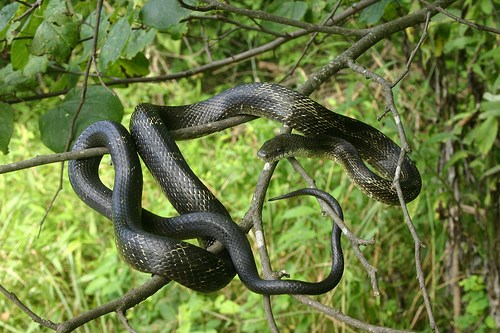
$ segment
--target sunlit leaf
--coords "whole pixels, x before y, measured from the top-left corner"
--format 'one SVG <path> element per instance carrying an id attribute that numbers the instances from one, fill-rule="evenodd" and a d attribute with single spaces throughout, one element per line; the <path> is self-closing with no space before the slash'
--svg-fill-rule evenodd
<path id="1" fill-rule="evenodd" d="M 145 49 L 147 45 L 151 44 L 156 34 L 156 29 L 150 29 L 146 31 L 144 30 L 132 30 L 123 54 L 123 57 L 130 59 L 134 58 L 137 54 Z"/>
<path id="2" fill-rule="evenodd" d="M 39 25 L 35 33 L 30 49 L 32 54 L 40 56 L 47 54 L 53 56 L 57 62 L 61 62 L 65 61 L 78 41 L 79 37 L 78 30 L 78 24 L 70 16 L 64 15 L 57 15 L 46 19 Z"/>
<path id="3" fill-rule="evenodd" d="M 102 72 L 105 72 L 108 67 L 113 63 L 120 57 L 121 53 L 125 46 L 129 37 L 131 31 L 131 27 L 129 23 L 127 18 L 121 18 L 113 25 L 109 34 L 102 48 L 99 59 L 99 67 Z"/>
<path id="4" fill-rule="evenodd" d="M 14 2 L 13 3 L 6 5 L 2 8 L 0 10 L 0 37 L 4 37 L 6 28 L 8 26 L 10 21 L 14 16 L 19 7 L 20 3 Z"/>
<path id="5" fill-rule="evenodd" d="M 22 71 L 24 75 L 28 77 L 33 76 L 38 73 L 42 73 L 46 71 L 49 61 L 47 57 L 48 56 L 35 56 L 30 54 L 27 62 Z"/>

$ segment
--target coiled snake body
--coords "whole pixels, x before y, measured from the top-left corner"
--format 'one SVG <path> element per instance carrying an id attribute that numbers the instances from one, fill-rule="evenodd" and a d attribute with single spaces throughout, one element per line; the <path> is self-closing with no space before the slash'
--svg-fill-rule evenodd
<path id="1" fill-rule="evenodd" d="M 227 212 L 215 213 L 209 210 L 222 206 L 204 186 L 188 167 L 173 141 L 162 143 L 158 150 L 166 149 L 163 159 L 169 170 L 156 170 L 164 164 L 149 166 L 167 193 L 171 184 L 182 186 L 169 195 L 171 201 L 184 214 L 175 218 L 163 218 L 141 208 L 142 182 L 141 168 L 131 136 L 122 125 L 109 121 L 99 121 L 87 128 L 79 137 L 73 146 L 74 150 L 103 146 L 109 149 L 115 170 L 115 176 L 113 192 L 99 180 L 98 171 L 101 157 L 70 161 L 69 166 L 70 181 L 75 191 L 84 202 L 114 222 L 116 244 L 121 257 L 135 269 L 168 277 L 192 289 L 203 292 L 215 291 L 225 286 L 234 277 L 234 267 L 244 284 L 252 291 L 265 294 L 321 294 L 334 288 L 339 282 L 343 272 L 343 258 L 340 243 L 341 230 L 335 224 L 332 232 L 332 268 L 330 273 L 323 281 L 312 283 L 294 280 L 264 280 L 259 277 L 248 240 L 243 232 L 229 218 Z M 230 258 L 223 255 L 216 255 L 196 246 L 177 240 L 204 236 L 215 237 L 228 249 Z M 144 122 L 139 121 L 140 113 L 132 121 L 132 133 L 140 129 L 148 139 L 156 140 L 155 135 L 147 131 L 151 125 L 160 131 L 161 123 L 153 117 Z M 307 194 L 320 197 L 342 216 L 342 212 L 335 199 L 321 191 L 307 189 L 287 196 Z M 185 196 L 188 201 L 199 198 L 190 204 L 176 202 Z M 144 138 L 137 142 L 137 146 L 147 145 Z M 141 146 L 140 150 L 143 154 L 147 149 Z"/>
<path id="2" fill-rule="evenodd" d="M 400 150 L 398 146 L 379 131 L 359 121 L 333 113 L 306 97 L 281 86 L 265 84 L 247 84 L 228 90 L 210 99 L 192 105 L 168 107 L 141 104 L 136 108 L 131 121 L 131 131 L 135 145 L 123 126 L 107 121 L 95 123 L 83 132 L 73 146 L 74 150 L 102 146 L 108 147 L 115 167 L 115 178 L 113 191 L 107 188 L 98 177 L 99 158 L 70 161 L 69 176 L 73 187 L 82 200 L 114 222 L 117 248 L 125 261 L 138 270 L 166 276 L 195 290 L 206 292 L 217 290 L 226 285 L 234 275 L 233 263 L 242 281 L 254 292 L 272 294 L 289 293 L 318 294 L 332 289 L 339 282 L 343 269 L 343 259 L 339 241 L 340 231 L 335 225 L 332 234 L 332 246 L 334 259 L 330 275 L 323 282 L 313 283 L 291 280 L 266 281 L 259 278 L 246 238 L 231 220 L 225 208 L 196 177 L 184 161 L 168 132 L 176 129 L 199 126 L 243 114 L 266 117 L 283 123 L 315 139 L 325 140 L 322 135 L 335 136 L 350 142 L 362 158 L 388 178 L 394 175 Z M 142 174 L 135 147 L 176 209 L 182 215 L 174 219 L 163 219 L 141 208 Z M 395 192 L 390 185 L 390 180 L 379 177 L 365 181 L 366 173 L 359 177 L 355 171 L 349 175 L 365 192 L 383 202 L 395 203 Z M 410 160 L 405 158 L 401 170 L 401 183 L 406 201 L 414 199 L 420 191 L 421 183 L 418 171 Z M 219 239 L 229 251 L 229 256 L 211 254 L 205 250 L 163 235 L 180 239 L 207 236 Z M 283 153 L 282 148 L 272 152 L 279 145 L 271 144 L 272 148 L 260 153 L 261 157 L 268 159 Z M 326 196 L 325 200 L 333 207 L 340 209 L 333 198 Z M 362 161 L 353 163 L 354 168 L 366 168 Z M 313 191 L 305 193 L 320 196 L 323 192 Z M 363 188 L 364 183 L 375 184 L 372 188 Z M 295 151 L 300 153 L 301 148 L 294 147 Z"/>

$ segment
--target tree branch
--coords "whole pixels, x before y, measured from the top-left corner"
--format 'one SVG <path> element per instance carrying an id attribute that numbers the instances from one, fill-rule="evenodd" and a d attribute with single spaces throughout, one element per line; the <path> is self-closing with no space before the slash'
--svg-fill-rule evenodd
<path id="1" fill-rule="evenodd" d="M 93 148 L 81 150 L 72 151 L 63 153 L 59 153 L 46 155 L 39 155 L 35 157 L 30 159 L 3 165 L 0 165 L 0 174 L 12 172 L 57 162 L 62 162 L 75 159 L 79 159 L 91 157 L 101 156 L 108 153 L 108 149 L 103 147 L 98 148 Z"/>
<path id="2" fill-rule="evenodd" d="M 315 72 L 301 87 L 300 92 L 306 95 L 310 95 L 314 91 L 324 82 L 342 69 L 349 67 L 347 63 L 350 59 L 354 61 L 365 52 L 377 43 L 384 38 L 409 27 L 417 25 L 426 21 L 428 12 L 433 16 L 437 14 L 437 10 L 429 8 L 425 8 L 389 22 L 377 26 L 371 29 L 369 33 L 364 36 L 357 41 L 350 47 L 332 61 Z M 457 0 L 440 0 L 435 3 L 441 7 L 447 7 Z"/>
<path id="3" fill-rule="evenodd" d="M 332 34 L 337 34 L 345 36 L 363 36 L 367 34 L 367 29 L 350 29 L 341 27 L 333 26 L 318 25 L 274 15 L 260 10 L 251 10 L 230 5 L 226 3 L 213 0 L 202 0 L 202 2 L 209 4 L 213 10 L 220 10 L 246 16 L 252 18 L 273 22 L 284 25 L 300 28 L 308 32 L 320 32 Z"/>

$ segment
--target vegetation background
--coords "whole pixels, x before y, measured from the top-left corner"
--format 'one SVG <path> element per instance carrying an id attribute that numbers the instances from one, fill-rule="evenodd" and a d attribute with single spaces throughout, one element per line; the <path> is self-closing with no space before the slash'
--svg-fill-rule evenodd
<path id="1" fill-rule="evenodd" d="M 426 1 L 394 0 L 368 1 L 230 1 L 236 7 L 262 11 L 292 20 L 280 22 L 223 9 L 200 12 L 180 7 L 177 1 L 104 1 L 94 60 L 93 39 L 98 1 L 0 1 L 0 151 L 0 165 L 65 150 L 69 138 L 97 119 L 115 119 L 127 125 L 131 112 L 139 102 L 174 105 L 195 103 L 244 82 L 272 82 L 298 88 L 360 39 L 357 35 L 315 30 L 333 13 L 354 12 L 338 25 L 352 30 L 381 26 L 429 5 Z M 420 45 L 406 77 L 392 89 L 412 151 L 411 156 L 422 173 L 424 187 L 419 197 L 407 206 L 417 232 L 425 245 L 421 255 L 423 272 L 437 327 L 446 332 L 488 332 L 500 327 L 500 142 L 499 138 L 500 98 L 499 3 L 493 0 L 439 1 L 454 18 L 440 13 L 432 17 L 424 43 Z M 53 322 L 61 322 L 110 301 L 150 279 L 149 275 L 136 272 L 120 261 L 116 253 L 111 223 L 84 205 L 73 192 L 58 163 L 0 175 L 0 285 L 17 295 L 34 313 Z M 381 296 L 374 296 L 369 277 L 346 240 L 342 241 L 347 268 L 337 289 L 314 299 L 360 321 L 389 329 L 431 331 L 415 269 L 414 243 L 400 209 L 375 202 L 353 187 L 339 166 L 327 160 L 299 160 L 321 188 L 340 199 L 347 225 L 361 238 L 374 238 L 376 244 L 361 248 L 368 261 L 377 269 Z M 143 332 L 261 332 L 270 330 L 260 296 L 247 291 L 237 278 L 226 289 L 207 295 L 192 292 L 173 282 L 125 314 L 131 326 Z M 190 165 L 239 222 L 247 210 L 263 163 L 255 157 L 260 145 L 275 134 L 279 125 L 266 120 L 258 120 L 217 134 L 178 143 Z M 264 205 L 265 230 L 274 269 L 286 269 L 295 278 L 313 280 L 326 273 L 329 265 L 328 234 L 331 224 L 313 200 L 303 199 Z M 336 112 L 365 121 L 399 142 L 394 119 L 388 115 L 378 122 L 386 107 L 383 87 L 347 68 L 324 80 L 310 97 Z M 425 30 L 421 23 L 384 37 L 355 61 L 392 83 L 400 75 Z M 272 298 L 275 319 L 281 332 L 356 332 L 347 322 L 326 315 L 285 295 Z M 0 330 L 7 332 L 40 332 L 40 326 L 7 298 L 0 298 Z M 287 163 L 280 163 L 270 184 L 269 197 L 307 186 Z M 145 171 L 146 187 L 142 204 L 157 213 L 169 217 L 176 214 Z M 114 314 L 100 317 L 79 328 L 78 332 L 115 332 L 127 330 Z M 82 97 L 82 87 L 87 87 L 85 102 L 72 134 L 70 125 Z M 316 24 L 316 28 L 296 38 L 297 22 Z M 112 167 L 103 162 L 102 177 L 111 183 Z M 61 178 L 63 188 L 52 205 Z"/>

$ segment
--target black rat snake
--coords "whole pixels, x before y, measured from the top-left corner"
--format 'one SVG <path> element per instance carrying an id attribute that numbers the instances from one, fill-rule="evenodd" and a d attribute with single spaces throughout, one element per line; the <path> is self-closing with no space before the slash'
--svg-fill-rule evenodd
<path id="1" fill-rule="evenodd" d="M 334 223 L 331 241 L 333 261 L 330 274 L 322 281 L 313 283 L 295 280 L 264 280 L 259 277 L 250 246 L 243 231 L 223 212 L 203 211 L 203 209 L 216 209 L 218 200 L 210 193 L 192 172 L 173 141 L 164 143 L 158 150 L 166 149 L 164 159 L 168 170 L 162 170 L 162 165 L 149 166 L 163 187 L 168 190 L 168 184 L 175 184 L 181 187 L 169 195 L 171 201 L 183 214 L 174 218 L 159 217 L 141 207 L 142 187 L 142 171 L 132 138 L 122 125 L 109 121 L 100 121 L 89 126 L 79 137 L 73 146 L 74 150 L 96 147 L 108 147 L 115 170 L 114 186 L 112 191 L 101 182 L 98 173 L 101 157 L 70 161 L 69 166 L 70 181 L 76 193 L 88 205 L 114 222 L 116 245 L 121 256 L 129 265 L 138 270 L 168 277 L 194 290 L 205 292 L 215 291 L 227 285 L 234 276 L 236 270 L 243 283 L 252 291 L 264 294 L 321 294 L 333 289 L 339 282 L 343 272 L 343 257 L 340 241 L 341 229 Z M 212 237 L 222 242 L 229 253 L 229 257 L 223 254 L 217 255 L 180 240 L 207 236 Z M 342 217 L 342 212 L 336 200 L 325 192 L 311 189 L 304 189 L 281 197 L 282 198 L 305 194 L 320 197 Z M 142 118 L 138 114 L 131 123 L 132 134 L 140 128 L 147 136 L 148 140 L 155 140 L 155 135 L 148 126 L 161 129 L 161 122 L 151 122 L 154 117 L 145 122 L 137 121 Z M 199 201 L 188 205 L 177 201 L 184 196 L 193 197 Z M 136 145 L 140 146 L 149 144 L 140 140 Z M 199 182 L 202 186 L 198 187 L 193 184 Z"/>
<path id="2" fill-rule="evenodd" d="M 233 262 L 243 282 L 252 290 L 267 294 L 290 293 L 318 294 L 331 289 L 338 283 L 343 269 L 343 260 L 339 243 L 340 231 L 334 226 L 332 241 L 334 260 L 331 273 L 325 281 L 317 283 L 288 280 L 269 281 L 260 279 L 247 258 L 234 246 L 246 236 L 230 236 L 237 231 L 229 231 L 234 225 L 224 207 L 197 178 L 183 160 L 167 131 L 200 126 L 243 114 L 269 118 L 283 123 L 313 139 L 324 143 L 334 137 L 334 148 L 347 146 L 349 150 L 355 149 L 361 158 L 345 158 L 344 150 L 340 149 L 342 157 L 336 158 L 349 170 L 363 170 L 362 174 L 347 172 L 353 181 L 366 193 L 380 201 L 392 204 L 397 203 L 397 194 L 392 188 L 392 179 L 401 148 L 383 134 L 367 124 L 332 112 L 306 97 L 282 86 L 266 84 L 249 84 L 236 87 L 207 100 L 190 105 L 169 107 L 141 104 L 136 108 L 131 121 L 131 130 L 135 145 L 131 141 L 126 130 L 113 122 L 99 122 L 85 130 L 74 145 L 73 150 L 106 145 L 110 150 L 115 169 L 115 179 L 113 192 L 101 183 L 97 174 L 100 158 L 72 161 L 69 165 L 70 180 L 78 195 L 90 206 L 114 221 L 117 247 L 122 257 L 133 267 L 139 270 L 167 276 L 193 289 L 206 292 L 220 289 L 234 277 Z M 140 165 L 134 150 L 135 146 L 164 191 L 181 215 L 173 220 L 166 220 L 141 208 L 142 180 Z M 421 186 L 420 174 L 412 162 L 405 156 L 401 169 L 400 181 L 406 202 L 418 196 Z M 205 250 L 180 241 L 163 237 L 173 233 L 179 238 L 209 236 L 219 239 L 229 249 L 229 256 L 208 254 Z M 291 152 L 272 140 L 258 156 L 271 161 L 273 155 L 307 154 L 299 147 L 294 147 Z M 373 166 L 384 178 L 377 176 L 364 165 L 361 159 Z M 163 146 L 170 142 L 175 146 L 174 153 Z M 335 206 L 334 198 L 326 197 L 331 206 Z M 324 192 L 312 191 L 313 195 L 319 196 Z M 333 149 L 330 144 L 323 149 Z"/>

